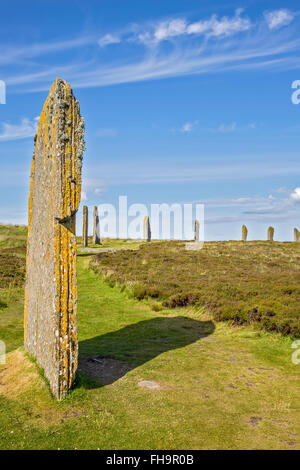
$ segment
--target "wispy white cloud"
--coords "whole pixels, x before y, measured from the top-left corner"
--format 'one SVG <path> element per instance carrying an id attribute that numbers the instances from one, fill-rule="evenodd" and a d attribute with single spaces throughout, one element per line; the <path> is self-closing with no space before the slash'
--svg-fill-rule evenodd
<path id="1" fill-rule="evenodd" d="M 235 122 L 233 122 L 229 124 L 224 124 L 222 123 L 216 130 L 219 132 L 224 133 L 228 133 L 235 132 L 237 129 L 237 123 Z"/>
<path id="2" fill-rule="evenodd" d="M 190 133 L 192 131 L 193 125 L 192 123 L 188 122 L 184 124 L 183 125 L 181 129 L 180 128 L 181 132 L 186 133 Z"/>
<path id="3" fill-rule="evenodd" d="M 102 196 L 107 190 L 107 182 L 103 180 L 103 178 L 94 177 L 88 178 L 84 177 L 83 180 L 83 190 L 82 195 L 83 193 L 86 199 L 83 200 L 88 200 L 88 196 L 91 196 L 91 198 L 94 196 Z"/>
<path id="4" fill-rule="evenodd" d="M 104 192 L 102 188 L 96 188 L 94 192 L 95 195 L 98 196 L 102 196 L 102 195 Z"/>
<path id="5" fill-rule="evenodd" d="M 155 28 L 155 29 L 153 33 L 153 40 L 158 41 L 166 40 L 173 37 L 181 35 L 186 33 L 187 28 L 187 24 L 185 20 L 183 19 L 176 19 L 168 21 L 162 22 Z"/>
<path id="6" fill-rule="evenodd" d="M 212 214 L 218 208 L 231 214 L 224 216 L 216 216 L 206 218 L 206 223 L 211 224 L 221 224 L 241 221 L 249 223 L 255 222 L 268 223 L 277 223 L 281 221 L 284 222 L 297 220 L 298 210 L 294 202 L 298 202 L 292 200 L 291 195 L 295 193 L 297 189 L 299 189 L 299 201 L 300 199 L 300 187 L 284 196 L 281 195 L 280 197 L 271 195 L 265 196 L 244 197 L 233 199 L 226 199 L 218 200 L 210 199 L 201 201 L 208 208 L 208 212 L 211 212 L 209 208 L 213 208 Z M 274 192 L 280 194 L 279 189 Z M 292 237 L 292 231 L 290 233 Z"/>
<path id="7" fill-rule="evenodd" d="M 201 202 L 208 206 L 216 207 L 220 207 L 222 206 L 231 208 L 232 207 L 244 207 L 249 205 L 251 206 L 259 204 L 269 203 L 271 199 L 270 200 L 270 196 L 266 197 L 262 196 L 254 196 L 250 197 L 243 197 L 227 199 L 226 198 L 220 199 L 205 199 L 197 202 Z"/>
<path id="8" fill-rule="evenodd" d="M 40 55 L 45 56 L 50 53 L 72 48 L 76 51 L 85 46 L 85 54 L 66 62 L 57 60 L 55 66 L 44 57 L 41 63 L 29 61 L 27 67 L 22 66 L 18 72 L 14 69 L 10 76 L 2 77 L 7 83 L 9 90 L 26 91 L 48 90 L 50 84 L 56 76 L 62 76 L 71 82 L 74 88 L 86 88 L 197 74 L 219 73 L 227 71 L 250 70 L 281 70 L 296 69 L 300 67 L 300 39 L 297 33 L 295 16 L 295 27 L 279 28 L 292 14 L 288 13 L 277 15 L 273 12 L 268 12 L 269 23 L 263 18 L 249 19 L 241 10 L 237 10 L 232 16 L 220 17 L 213 15 L 209 18 L 191 22 L 184 18 L 171 18 L 155 22 L 126 26 L 122 31 L 108 32 L 99 39 L 91 36 L 45 44 L 23 46 L 21 56 L 17 48 L 6 48 L 6 54 L 0 60 L 17 61 L 22 55 L 22 60 Z M 122 54 L 111 59 L 101 53 L 104 46 L 123 42 L 123 47 L 128 47 L 128 56 L 122 48 Z M 169 47 L 165 47 L 165 41 L 169 41 Z"/>
<path id="9" fill-rule="evenodd" d="M 238 131 L 242 131 L 253 130 L 257 129 L 257 123 L 253 122 L 252 122 L 248 124 L 238 124 L 236 121 L 229 123 L 222 123 L 216 127 L 206 128 L 202 129 L 204 130 L 208 130 L 211 132 L 215 132 L 224 134 L 237 132 Z"/>
<path id="10" fill-rule="evenodd" d="M 21 62 L 24 66 L 25 59 L 31 59 L 35 57 L 43 56 L 54 53 L 56 54 L 63 51 L 76 49 L 93 44 L 97 39 L 91 35 L 85 35 L 69 39 L 29 44 L 25 45 L 12 46 L 6 45 L 1 51 L 0 60 L 0 64 L 8 64 L 17 62 Z"/>
<path id="11" fill-rule="evenodd" d="M 31 120 L 27 118 L 23 118 L 20 124 L 15 124 L 3 123 L 2 128 L 2 132 L 0 132 L 0 142 L 12 140 L 16 140 L 23 139 L 34 136 L 37 131 L 39 117 L 34 118 L 36 119 Z"/>
<path id="12" fill-rule="evenodd" d="M 98 45 L 101 47 L 105 47 L 105 46 L 113 44 L 117 44 L 121 42 L 121 40 L 119 36 L 111 34 L 107 34 L 103 36 L 98 40 Z"/>
<path id="13" fill-rule="evenodd" d="M 291 193 L 290 197 L 292 201 L 296 202 L 300 202 L 300 187 L 296 187 Z"/>
<path id="14" fill-rule="evenodd" d="M 105 193 L 106 189 L 105 187 L 97 187 L 96 189 L 95 187 L 94 194 L 97 196 L 101 196 Z"/>
<path id="15" fill-rule="evenodd" d="M 199 132 L 203 131 L 207 131 L 216 133 L 220 133 L 224 134 L 238 132 L 236 131 L 251 130 L 255 130 L 257 127 L 257 123 L 253 122 L 248 124 L 242 125 L 238 125 L 236 121 L 229 123 L 222 123 L 215 127 L 207 127 L 199 126 L 199 121 L 197 120 L 192 122 L 190 121 L 185 122 L 179 129 L 173 128 L 169 129 L 174 133 L 178 132 L 189 134 L 194 131 L 198 128 Z"/>
<path id="16" fill-rule="evenodd" d="M 225 16 L 220 19 L 219 20 L 215 14 L 209 20 L 192 23 L 187 26 L 187 34 L 206 34 L 207 36 L 211 36 L 220 37 L 229 36 L 240 32 L 249 30 L 252 26 L 250 19 L 246 17 L 242 18 L 241 16 L 242 10 L 240 9 L 236 11 L 235 17 L 230 18 Z"/>
<path id="17" fill-rule="evenodd" d="M 300 187 L 296 187 L 294 190 L 286 192 L 284 197 L 280 197 L 271 195 L 264 199 L 262 197 L 261 201 L 257 200 L 258 204 L 255 204 L 255 200 L 253 200 L 252 208 L 250 210 L 246 210 L 243 214 L 254 215 L 262 218 L 265 216 L 274 216 L 276 215 L 284 218 L 288 216 L 294 215 L 294 217 L 297 217 L 299 210 L 296 206 L 300 201 Z M 285 194 L 280 190 L 283 188 L 280 188 L 274 192 L 278 194 Z"/>
<path id="18" fill-rule="evenodd" d="M 268 26 L 271 30 L 278 29 L 289 24 L 293 21 L 294 17 L 294 15 L 290 10 L 286 9 L 280 9 L 278 10 L 271 11 L 265 13 L 265 16 Z"/>
<path id="19" fill-rule="evenodd" d="M 180 132 L 185 133 L 191 133 L 195 127 L 198 123 L 198 121 L 193 121 L 195 122 L 188 122 L 184 123 L 180 129 Z"/>
<path id="20" fill-rule="evenodd" d="M 150 26 L 149 31 L 140 33 L 137 37 L 140 41 L 147 44 L 170 40 L 183 36 L 199 36 L 201 35 L 207 37 L 226 37 L 240 32 L 249 30 L 251 28 L 252 24 L 249 18 L 245 17 L 241 17 L 242 11 L 240 8 L 232 18 L 225 16 L 219 19 L 216 15 L 212 15 L 209 19 L 193 22 L 189 22 L 183 18 L 178 18 L 161 21 Z"/>

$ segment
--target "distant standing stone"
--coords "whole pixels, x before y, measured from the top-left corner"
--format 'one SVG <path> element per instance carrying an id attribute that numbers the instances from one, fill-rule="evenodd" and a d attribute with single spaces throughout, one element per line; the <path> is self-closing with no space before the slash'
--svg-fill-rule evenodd
<path id="1" fill-rule="evenodd" d="M 144 235 L 144 240 L 150 242 L 151 240 L 151 234 L 150 223 L 149 216 L 145 216 L 144 221 L 143 227 Z"/>
<path id="2" fill-rule="evenodd" d="M 82 243 L 84 247 L 87 247 L 88 245 L 88 208 L 87 206 L 83 206 L 83 220 L 82 239 Z"/>
<path id="3" fill-rule="evenodd" d="M 77 303 L 76 251 L 75 220 L 81 197 L 81 171 L 84 146 L 84 121 L 80 114 L 79 105 L 69 84 L 58 78 L 53 84 L 41 113 L 32 162 L 28 214 L 27 266 L 26 272 L 24 324 L 24 337 L 25 349 L 36 358 L 37 362 L 44 372 L 54 396 L 58 399 L 64 398 L 74 381 L 78 359 L 78 342 L 76 317 Z"/>
<path id="4" fill-rule="evenodd" d="M 199 242 L 199 221 L 197 220 L 195 220 L 194 225 L 194 241 Z"/>
<path id="5" fill-rule="evenodd" d="M 94 206 L 93 219 L 93 244 L 97 244 L 99 245 L 101 244 L 100 237 L 100 223 L 98 214 L 98 210 L 97 206 Z"/>
<path id="6" fill-rule="evenodd" d="M 271 225 L 268 229 L 268 233 L 267 231 L 268 237 L 268 241 L 273 241 L 274 239 L 274 229 Z"/>
<path id="7" fill-rule="evenodd" d="M 298 228 L 294 228 L 294 241 L 296 242 L 300 242 L 300 232 L 296 229 Z"/>
<path id="8" fill-rule="evenodd" d="M 242 227 L 242 241 L 247 241 L 247 238 L 248 232 L 247 228 L 244 224 Z"/>

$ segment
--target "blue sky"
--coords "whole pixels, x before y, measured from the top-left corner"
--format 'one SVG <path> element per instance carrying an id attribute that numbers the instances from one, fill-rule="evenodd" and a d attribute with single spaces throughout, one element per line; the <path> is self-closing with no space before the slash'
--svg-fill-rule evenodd
<path id="1" fill-rule="evenodd" d="M 300 78 L 300 7 L 297 1 L 232 1 L 166 0 L 145 0 L 31 1 L 21 1 L 1 2 L 0 59 L 0 79 L 7 83 L 6 105 L 0 104 L 0 157 L 1 161 L 0 188 L 0 222 L 5 223 L 26 223 L 30 165 L 33 149 L 33 139 L 39 115 L 51 84 L 57 76 L 69 81 L 80 104 L 86 123 L 86 151 L 84 159 L 83 202 L 91 207 L 103 203 L 117 204 L 118 195 L 127 195 L 129 203 L 178 203 L 200 202 L 205 204 L 205 235 L 207 240 L 239 239 L 243 222 L 248 226 L 250 239 L 265 238 L 268 225 L 275 226 L 275 239 L 291 240 L 294 226 L 300 227 L 300 162 L 299 158 L 300 130 L 300 107 L 292 103 L 292 83 Z"/>

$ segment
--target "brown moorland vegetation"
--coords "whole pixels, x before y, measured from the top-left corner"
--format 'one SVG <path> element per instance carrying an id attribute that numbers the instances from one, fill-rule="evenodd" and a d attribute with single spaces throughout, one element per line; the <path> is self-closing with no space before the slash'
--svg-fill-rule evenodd
<path id="1" fill-rule="evenodd" d="M 170 242 L 155 242 L 141 245 L 138 250 L 129 250 L 112 253 L 100 253 L 92 258 L 90 265 L 94 271 L 102 275 L 111 286 L 117 283 L 125 288 L 137 299 L 158 299 L 153 308 L 159 309 L 161 304 L 169 308 L 192 306 L 202 306 L 208 309 L 216 320 L 228 320 L 238 324 L 256 324 L 266 330 L 279 332 L 296 336 L 300 334 L 300 244 L 287 242 L 265 242 L 261 241 L 245 242 L 232 241 L 228 242 L 207 242 L 201 251 L 186 251 L 184 242 Z"/>
<path id="2" fill-rule="evenodd" d="M 25 261 L 26 247 L 27 227 L 21 226 L 10 226 L 0 225 L 0 310 L 6 307 L 6 297 L 10 290 L 16 287 L 23 287 L 25 276 Z"/>

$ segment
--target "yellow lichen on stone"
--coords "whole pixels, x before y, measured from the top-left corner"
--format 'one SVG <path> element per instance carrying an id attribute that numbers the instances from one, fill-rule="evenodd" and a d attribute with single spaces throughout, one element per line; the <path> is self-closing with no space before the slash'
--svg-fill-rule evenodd
<path id="1" fill-rule="evenodd" d="M 79 105 L 72 92 L 70 85 L 58 78 L 52 86 L 42 111 L 35 143 L 35 148 L 32 166 L 28 216 L 29 224 L 27 254 L 27 266 L 24 321 L 25 329 L 25 348 L 37 358 L 38 363 L 43 369 L 55 396 L 60 399 L 64 397 L 74 380 L 77 366 L 78 344 L 76 320 L 77 299 L 75 217 L 80 202 L 81 190 L 81 170 L 84 147 L 84 122 L 80 115 Z"/>

